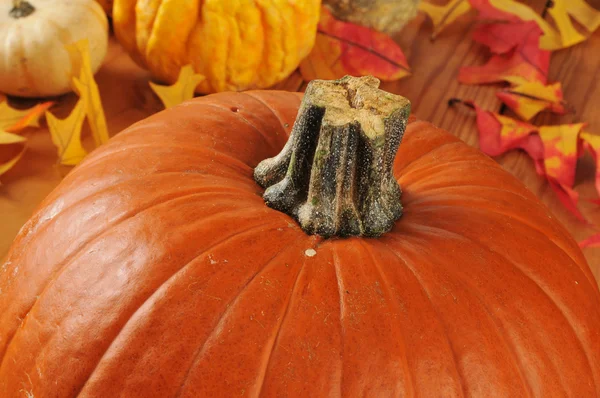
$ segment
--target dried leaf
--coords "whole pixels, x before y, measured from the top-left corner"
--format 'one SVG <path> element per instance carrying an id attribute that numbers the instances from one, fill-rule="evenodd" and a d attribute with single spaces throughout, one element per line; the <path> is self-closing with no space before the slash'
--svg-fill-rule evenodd
<path id="1" fill-rule="evenodd" d="M 581 147 L 579 138 L 582 128 L 586 125 L 583 123 L 552 126 L 543 126 L 539 127 L 538 133 L 544 145 L 544 168 L 550 185 L 557 195 L 559 199 L 567 209 L 571 211 L 580 220 L 585 221 L 585 219 L 577 208 L 578 196 L 577 192 L 572 189 L 575 181 L 575 175 L 577 160 L 581 152 Z"/>
<path id="2" fill-rule="evenodd" d="M 204 76 L 196 73 L 191 65 L 186 65 L 181 68 L 176 83 L 169 86 L 164 86 L 149 82 L 152 89 L 161 100 L 165 107 L 168 108 L 179 104 L 194 97 L 194 92 L 198 84 L 206 79 Z"/>
<path id="3" fill-rule="evenodd" d="M 600 247 L 600 232 L 599 234 L 595 234 L 591 236 L 580 242 L 579 243 L 580 248 L 595 247 Z"/>
<path id="4" fill-rule="evenodd" d="M 571 188 L 574 184 L 575 169 L 577 160 L 581 152 L 578 136 L 584 124 L 579 124 L 539 127 L 488 111 L 484 111 L 471 101 L 452 100 L 452 102 L 463 102 L 476 110 L 480 149 L 490 156 L 497 156 L 513 149 L 523 149 L 533 160 L 538 174 L 544 176 L 565 207 L 569 211 L 582 221 L 587 222 L 577 207 L 578 193 Z"/>
<path id="5" fill-rule="evenodd" d="M 483 66 L 476 66 L 462 67 L 459 72 L 458 81 L 464 84 L 475 84 L 492 83 L 504 81 L 515 83 L 538 82 L 546 84 L 549 66 L 550 52 L 539 49 L 539 39 L 542 32 L 534 22 L 520 22 L 518 23 L 500 23 L 483 25 L 474 32 L 474 40 L 488 46 L 495 55 Z"/>
<path id="6" fill-rule="evenodd" d="M 50 101 L 38 104 L 31 108 L 23 110 L 13 109 L 6 100 L 5 102 L 0 102 L 0 129 L 13 132 L 21 130 L 27 127 L 39 127 L 39 119 L 44 115 L 45 111 L 55 103 Z"/>
<path id="7" fill-rule="evenodd" d="M 600 136 L 596 135 L 586 132 L 582 132 L 580 135 L 581 142 L 583 143 L 583 147 L 589 151 L 594 159 L 596 165 L 595 184 L 596 190 L 600 196 L 600 143 Z"/>
<path id="8" fill-rule="evenodd" d="M 538 133 L 544 145 L 544 163 L 547 175 L 553 177 L 559 182 L 569 187 L 573 187 L 575 180 L 575 173 L 577 160 L 581 154 L 581 148 L 579 136 L 585 124 L 584 123 L 550 126 L 543 126 L 539 127 Z"/>
<path id="9" fill-rule="evenodd" d="M 109 137 L 106 120 L 98 87 L 94 79 L 94 75 L 91 67 L 89 49 L 89 43 L 87 39 L 83 39 L 72 44 L 65 46 L 71 58 L 72 65 L 74 66 L 73 73 L 73 83 L 75 91 L 80 97 L 85 99 L 84 103 L 86 107 L 85 111 L 96 147 L 108 142 Z M 79 70 L 78 76 L 75 76 L 75 70 Z"/>
<path id="10" fill-rule="evenodd" d="M 499 19 L 506 21 L 506 15 L 511 14 L 519 18 L 524 21 L 533 21 L 540 27 L 543 32 L 540 42 L 540 48 L 546 50 L 555 50 L 568 47 L 578 43 L 586 39 L 586 37 L 577 31 L 569 18 L 572 17 L 585 27 L 590 32 L 595 31 L 600 25 L 600 12 L 591 7 L 583 0 L 556 0 L 552 1 L 551 6 L 547 9 L 558 29 L 558 33 L 553 27 L 531 8 L 526 5 L 513 0 L 470 0 L 474 8 L 489 10 L 484 3 L 488 3 L 491 7 L 502 12 L 505 18 Z M 479 7 L 475 3 L 479 3 Z"/>
<path id="11" fill-rule="evenodd" d="M 336 20 L 326 8 L 322 8 L 315 44 L 311 52 L 300 64 L 300 71 L 304 79 L 308 81 L 315 79 L 337 79 L 347 75 L 359 76 L 366 75 L 372 75 L 384 81 L 397 80 L 410 74 L 410 70 L 406 59 L 400 47 L 386 34 L 361 26 Z"/>
<path id="12" fill-rule="evenodd" d="M 68 117 L 62 120 L 57 118 L 49 112 L 46 112 L 46 119 L 51 136 L 53 142 L 58 149 L 59 162 L 64 165 L 77 165 L 87 154 L 81 143 L 81 132 L 87 109 L 85 95 L 78 100 L 76 105 Z"/>
<path id="13" fill-rule="evenodd" d="M 458 18 L 468 12 L 472 8 L 468 0 L 452 0 L 444 6 L 435 5 L 424 1 L 420 1 L 419 9 L 429 16 L 431 18 L 434 28 L 431 37 L 433 39 L 443 30 Z"/>
<path id="14" fill-rule="evenodd" d="M 490 156 L 498 156 L 507 152 L 513 149 L 520 149 L 525 151 L 534 160 L 538 174 L 543 174 L 543 159 L 544 151 L 542 142 L 538 136 L 534 134 L 537 130 L 537 127 L 499 114 L 483 110 L 478 106 L 469 101 L 469 103 L 473 105 L 476 112 L 479 137 L 479 144 L 480 150 Z"/>
<path id="15" fill-rule="evenodd" d="M 538 82 L 526 82 L 511 88 L 505 89 L 496 93 L 498 98 L 518 115 L 525 120 L 529 120 L 543 110 L 548 110 L 557 114 L 562 114 L 566 113 L 566 103 L 563 98 L 561 83 L 557 83 L 546 86 Z"/>
<path id="16" fill-rule="evenodd" d="M 25 137 L 7 132 L 0 129 L 0 175 L 3 174 L 14 166 L 20 159 L 25 151 L 25 145 L 26 139 Z"/>

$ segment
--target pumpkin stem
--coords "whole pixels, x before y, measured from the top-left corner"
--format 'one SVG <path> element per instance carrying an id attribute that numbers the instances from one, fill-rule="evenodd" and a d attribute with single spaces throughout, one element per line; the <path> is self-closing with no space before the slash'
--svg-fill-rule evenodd
<path id="1" fill-rule="evenodd" d="M 336 81 L 313 80 L 308 85 L 288 142 L 277 156 L 262 161 L 254 170 L 254 178 L 265 190 L 263 197 L 267 205 L 295 218 L 306 233 L 327 237 L 338 236 L 360 236 L 377 237 L 390 230 L 395 222 L 402 214 L 402 206 L 400 202 L 401 189 L 393 175 L 393 162 L 404 133 L 410 111 L 410 102 L 404 98 L 379 89 L 379 80 L 371 76 L 357 78 L 346 76 Z"/>
<path id="2" fill-rule="evenodd" d="M 30 3 L 25 0 L 13 0 L 13 8 L 9 12 L 9 16 L 16 19 L 26 17 L 33 13 L 36 9 Z"/>

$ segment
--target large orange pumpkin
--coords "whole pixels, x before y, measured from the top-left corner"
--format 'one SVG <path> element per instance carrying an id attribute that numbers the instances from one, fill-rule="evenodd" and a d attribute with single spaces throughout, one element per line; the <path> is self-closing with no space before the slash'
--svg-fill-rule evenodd
<path id="1" fill-rule="evenodd" d="M 168 109 L 123 131 L 74 169 L 44 202 L 17 237 L 0 274 L 0 397 L 95 397 L 371 396 L 598 397 L 600 385 L 600 296 L 593 277 L 576 243 L 531 192 L 493 161 L 441 129 L 419 120 L 409 124 L 392 168 L 402 189 L 403 216 L 381 237 L 326 238 L 305 233 L 294 218 L 264 204 L 263 190 L 252 178 L 256 165 L 280 152 L 291 132 L 302 96 L 286 92 L 256 91 L 211 95 Z M 359 133 L 357 152 L 382 153 L 384 160 L 394 153 L 392 141 L 401 136 L 407 108 L 401 99 L 368 87 L 373 81 L 345 81 L 337 91 L 319 81 L 309 86 L 291 142 L 279 157 L 256 169 L 258 175 L 288 157 L 292 165 L 283 174 L 310 166 L 301 135 L 322 136 L 317 148 L 332 144 L 331 156 L 342 153 L 351 169 L 350 146 L 334 148 L 349 134 Z M 359 188 L 361 178 L 382 177 L 381 197 L 400 194 L 385 181 L 386 164 L 373 161 L 371 175 L 359 163 L 355 173 L 337 173 L 356 180 L 347 186 Z M 313 195 L 329 183 L 290 178 L 313 191 L 299 195 L 291 202 L 318 205 Z M 353 191 L 360 226 L 369 222 L 361 209 L 372 186 Z M 332 164 L 328 155 L 315 150 L 313 168 Z M 338 95 L 347 95 L 346 106 Z"/>

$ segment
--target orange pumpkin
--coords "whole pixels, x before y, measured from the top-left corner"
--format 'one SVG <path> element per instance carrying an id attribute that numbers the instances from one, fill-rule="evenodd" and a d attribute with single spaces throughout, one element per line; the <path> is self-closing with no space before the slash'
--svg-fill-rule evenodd
<path id="1" fill-rule="evenodd" d="M 600 293 L 578 245 L 531 192 L 489 158 L 444 131 L 419 120 L 409 124 L 394 163 L 387 165 L 406 123 L 407 103 L 376 88 L 373 80 L 326 83 L 313 81 L 307 90 L 290 143 L 278 156 L 260 164 L 282 151 L 295 120 L 302 96 L 276 90 L 214 94 L 173 107 L 128 128 L 77 166 L 49 196 L 18 234 L 0 274 L 0 396 L 114 397 L 363 396 L 598 397 L 600 385 Z M 322 215 L 308 210 L 328 198 L 355 200 L 355 213 L 332 213 L 338 227 L 354 217 L 360 231 L 369 231 L 368 197 L 381 204 L 392 228 L 374 239 L 357 236 L 326 238 L 304 232 L 295 219 L 314 222 L 301 224 L 309 230 Z M 297 181 L 298 195 L 262 198 L 264 192 L 252 176 L 271 187 Z M 333 195 L 328 180 L 306 180 L 309 168 L 319 171 L 334 170 L 340 184 Z M 402 188 L 401 206 L 369 196 L 376 191 L 388 201 L 401 194 L 385 176 L 392 170 Z M 291 216 L 273 208 L 280 198 L 292 198 Z M 365 178 L 380 178 L 380 184 L 362 185 Z"/>

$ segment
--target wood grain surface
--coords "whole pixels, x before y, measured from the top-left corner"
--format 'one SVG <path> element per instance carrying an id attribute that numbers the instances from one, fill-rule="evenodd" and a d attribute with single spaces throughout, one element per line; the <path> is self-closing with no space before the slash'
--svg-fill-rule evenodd
<path id="1" fill-rule="evenodd" d="M 381 88 L 408 97 L 418 118 L 429 121 L 453 133 L 471 145 L 477 146 L 477 132 L 474 115 L 447 106 L 448 99 L 457 98 L 474 100 L 485 109 L 510 115 L 494 95 L 499 86 L 469 86 L 458 84 L 456 77 L 461 66 L 483 64 L 490 55 L 486 48 L 472 41 L 471 34 L 476 25 L 473 12 L 460 19 L 437 37 L 435 41 L 430 40 L 431 22 L 421 14 L 394 37 L 404 50 L 413 71 L 411 76 L 400 81 L 383 83 Z M 0 259 L 4 257 L 18 231 L 44 197 L 57 185 L 70 169 L 57 164 L 57 155 L 47 130 L 43 128 L 23 132 L 28 138 L 28 149 L 21 161 L 0 179 Z M 589 123 L 588 131 L 600 134 L 600 112 L 596 111 L 600 103 L 600 29 L 589 40 L 571 48 L 554 52 L 551 61 L 549 82 L 562 81 L 566 101 L 574 105 L 575 113 L 562 116 L 543 114 L 534 119 L 534 124 L 558 124 L 585 121 Z M 96 76 L 100 90 L 110 132 L 113 136 L 128 126 L 162 109 L 160 102 L 148 87 L 149 75 L 134 64 L 112 38 L 104 65 Z M 546 182 L 536 174 L 531 160 L 520 151 L 514 151 L 495 159 L 516 176 L 546 204 L 578 241 L 599 230 L 583 224 L 564 209 Z M 594 165 L 591 157 L 587 155 L 579 161 L 576 188 L 582 199 L 581 210 L 595 225 L 600 225 L 600 207 L 585 200 L 598 197 L 594 188 Z M 75 95 L 70 94 L 56 99 L 58 103 L 51 111 L 60 117 L 66 116 L 76 101 Z M 597 280 L 600 280 L 600 248 L 586 248 L 584 252 Z M 303 89 L 305 85 L 297 72 L 273 88 L 294 91 Z M 545 16 L 546 1 L 523 1 Z M 84 144 L 92 150 L 91 136 L 86 125 L 84 132 Z M 593 0 L 590 4 L 600 10 L 600 0 Z"/>

